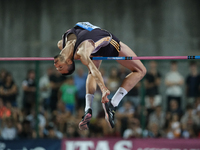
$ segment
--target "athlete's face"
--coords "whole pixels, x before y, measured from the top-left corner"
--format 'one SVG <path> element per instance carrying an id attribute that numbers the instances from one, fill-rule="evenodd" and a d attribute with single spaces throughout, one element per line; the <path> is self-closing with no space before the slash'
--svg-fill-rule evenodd
<path id="1" fill-rule="evenodd" d="M 68 66 L 66 62 L 64 61 L 62 61 L 58 58 L 60 57 L 54 59 L 54 66 L 55 66 L 57 71 L 58 71 L 62 74 L 64 74 L 68 73 Z"/>

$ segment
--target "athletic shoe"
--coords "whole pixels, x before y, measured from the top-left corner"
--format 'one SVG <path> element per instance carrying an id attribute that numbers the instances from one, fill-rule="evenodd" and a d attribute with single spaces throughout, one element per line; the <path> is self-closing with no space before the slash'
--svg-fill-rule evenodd
<path id="1" fill-rule="evenodd" d="M 85 130 L 89 129 L 89 123 L 92 117 L 92 109 L 89 108 L 85 113 L 83 117 L 82 116 L 82 120 L 79 124 L 79 129 L 81 130 Z"/>
<path id="2" fill-rule="evenodd" d="M 105 113 L 105 118 L 111 128 L 114 128 L 115 126 L 114 118 L 115 112 L 117 107 L 115 107 L 111 104 L 111 100 L 110 99 L 108 103 L 102 103 Z"/>

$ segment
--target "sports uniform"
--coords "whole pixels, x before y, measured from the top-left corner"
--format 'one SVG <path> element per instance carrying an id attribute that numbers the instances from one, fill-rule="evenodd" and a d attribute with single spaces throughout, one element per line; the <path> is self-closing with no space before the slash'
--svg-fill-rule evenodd
<path id="1" fill-rule="evenodd" d="M 66 32 L 63 36 L 63 49 L 65 46 L 66 41 L 65 40 L 67 36 L 71 34 L 75 34 L 77 38 L 76 41 L 74 48 L 74 55 L 78 47 L 82 42 L 86 40 L 90 40 L 94 42 L 95 46 L 94 50 L 92 51 L 91 56 L 96 56 L 111 57 L 117 57 L 119 53 L 120 49 L 120 47 L 119 42 L 121 41 L 112 34 L 107 31 L 93 25 L 87 22 L 80 22 L 82 23 L 77 23 L 73 28 Z M 90 30 L 86 27 L 88 27 L 89 24 L 91 27 L 95 27 Z M 84 26 L 79 25 L 81 24 L 84 24 Z"/>

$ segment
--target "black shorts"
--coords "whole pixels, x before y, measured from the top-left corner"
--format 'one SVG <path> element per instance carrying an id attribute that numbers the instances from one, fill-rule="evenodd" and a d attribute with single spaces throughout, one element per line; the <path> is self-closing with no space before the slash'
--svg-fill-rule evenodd
<path id="1" fill-rule="evenodd" d="M 92 56 L 96 56 L 111 57 L 117 57 L 119 55 L 120 49 L 120 43 L 119 45 L 120 40 L 112 34 L 111 33 L 112 37 L 112 38 L 109 44 L 100 48 L 96 53 L 91 54 Z"/>
<path id="2" fill-rule="evenodd" d="M 76 50 L 81 43 L 86 40 L 92 40 L 95 44 L 95 48 L 96 50 L 96 45 L 99 46 L 97 51 L 91 54 L 91 56 L 95 56 L 112 57 L 116 57 L 119 55 L 120 47 L 120 43 L 119 45 L 120 40 L 112 34 L 109 32 L 105 30 L 101 29 L 98 28 L 91 31 L 89 31 L 85 30 L 80 27 L 75 27 L 67 34 L 71 33 L 75 34 L 77 36 L 77 40 L 75 45 L 74 52 L 74 54 Z M 106 38 L 112 36 L 112 38 L 109 42 Z M 105 41 L 104 39 L 105 38 Z"/>

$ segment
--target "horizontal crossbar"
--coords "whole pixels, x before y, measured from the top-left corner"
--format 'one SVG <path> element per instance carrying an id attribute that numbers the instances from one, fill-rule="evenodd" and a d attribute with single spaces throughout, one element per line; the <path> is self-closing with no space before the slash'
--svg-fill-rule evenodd
<path id="1" fill-rule="evenodd" d="M 170 60 L 187 59 L 200 59 L 200 56 L 141 56 L 139 57 L 91 57 L 92 60 Z M 51 61 L 55 59 L 52 57 L 0 57 L 0 61 Z"/>

